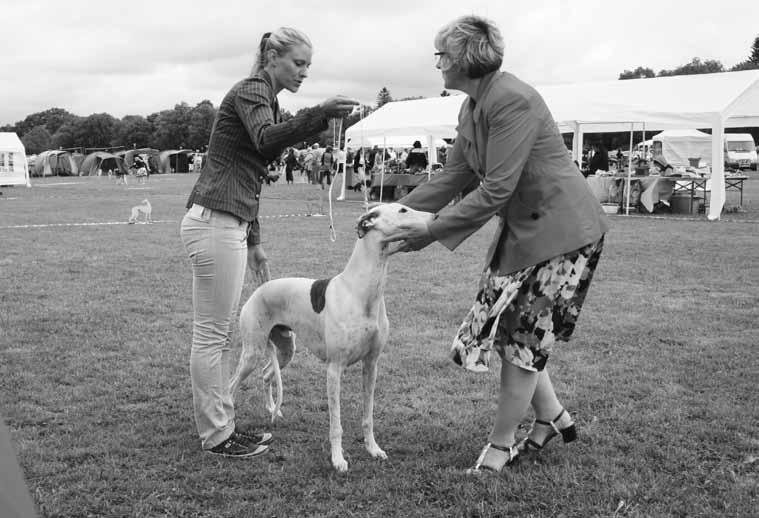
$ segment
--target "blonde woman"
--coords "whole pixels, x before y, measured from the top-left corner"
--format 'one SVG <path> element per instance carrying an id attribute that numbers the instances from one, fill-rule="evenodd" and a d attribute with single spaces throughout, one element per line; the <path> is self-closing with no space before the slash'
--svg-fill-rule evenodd
<path id="1" fill-rule="evenodd" d="M 266 177 L 268 164 L 278 158 L 286 147 L 300 142 L 326 129 L 329 118 L 341 118 L 349 114 L 357 103 L 342 96 L 335 96 L 285 122 L 281 121 L 277 95 L 284 90 L 296 93 L 308 75 L 313 51 L 310 39 L 298 30 L 284 27 L 264 35 L 259 46 L 257 60 L 251 75 L 235 84 L 221 102 L 212 129 L 206 163 L 187 201 L 188 211 L 181 222 L 181 237 L 192 263 L 193 279 L 193 330 L 190 363 L 195 420 L 202 448 L 209 453 L 233 457 L 256 456 L 266 451 L 271 434 L 246 431 L 236 425 L 232 397 L 228 390 L 229 329 L 232 318 L 236 315 L 244 279 L 246 262 L 261 282 L 269 279 L 268 260 L 262 246 L 258 216 L 261 186 Z M 271 338 L 285 347 L 292 346 L 292 336 L 288 329 L 274 329 Z"/>

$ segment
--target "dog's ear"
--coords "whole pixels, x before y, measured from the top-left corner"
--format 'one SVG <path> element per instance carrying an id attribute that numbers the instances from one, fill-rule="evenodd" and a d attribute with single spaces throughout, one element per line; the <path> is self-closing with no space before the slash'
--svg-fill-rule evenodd
<path id="1" fill-rule="evenodd" d="M 357 232 L 359 239 L 363 238 L 370 229 L 374 227 L 374 222 L 378 214 L 371 212 L 367 212 L 359 218 L 357 226 Z"/>

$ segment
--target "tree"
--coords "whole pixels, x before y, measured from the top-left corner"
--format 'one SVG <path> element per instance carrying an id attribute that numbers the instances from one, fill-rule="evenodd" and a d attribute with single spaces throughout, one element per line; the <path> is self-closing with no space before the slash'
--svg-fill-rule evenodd
<path id="1" fill-rule="evenodd" d="M 111 142 L 113 138 L 113 132 L 116 121 L 114 117 L 106 113 L 100 113 L 91 115 L 82 119 L 80 123 L 76 125 L 76 130 L 74 134 L 78 146 L 89 148 L 106 148 L 111 146 Z"/>
<path id="2" fill-rule="evenodd" d="M 444 97 L 452 95 L 446 90 L 443 90 L 440 94 L 441 97 Z"/>
<path id="3" fill-rule="evenodd" d="M 733 66 L 730 70 L 733 71 L 748 70 L 759 69 L 759 35 L 754 40 L 751 51 L 751 54 L 748 59 Z"/>
<path id="4" fill-rule="evenodd" d="M 652 69 L 639 66 L 633 71 L 625 70 L 619 76 L 619 80 L 634 79 L 647 78 L 651 78 L 655 77 L 655 73 Z"/>
<path id="5" fill-rule="evenodd" d="M 748 61 L 755 65 L 759 65 L 759 35 L 754 40 L 750 57 L 749 57 Z"/>
<path id="6" fill-rule="evenodd" d="M 127 115 L 115 124 L 111 144 L 114 147 L 121 146 L 129 148 L 137 148 L 150 147 L 150 143 L 153 130 L 152 125 L 147 121 L 145 117 L 138 115 Z"/>
<path id="7" fill-rule="evenodd" d="M 188 123 L 192 109 L 185 102 L 175 105 L 174 110 L 165 110 L 158 113 L 153 123 L 154 131 L 152 137 L 152 146 L 161 149 L 177 149 L 189 142 Z"/>
<path id="8" fill-rule="evenodd" d="M 377 95 L 377 108 L 381 107 L 386 104 L 393 101 L 393 99 L 390 93 L 384 85 Z"/>
<path id="9" fill-rule="evenodd" d="M 15 130 L 19 135 L 23 135 L 37 126 L 44 125 L 47 130 L 50 134 L 54 134 L 63 124 L 76 117 L 62 108 L 51 108 L 47 110 L 29 115 L 22 121 L 16 123 Z"/>
<path id="10" fill-rule="evenodd" d="M 193 149 L 199 150 L 208 145 L 213 124 L 217 112 L 210 100 L 203 100 L 190 111 L 189 121 L 187 131 L 187 146 Z"/>
<path id="11" fill-rule="evenodd" d="M 28 154 L 38 154 L 46 150 L 50 149 L 51 139 L 50 133 L 43 124 L 28 130 L 24 135 L 20 137 L 25 149 Z"/>
<path id="12" fill-rule="evenodd" d="M 51 148 L 56 149 L 60 148 L 67 149 L 76 147 L 80 147 L 77 137 L 78 132 L 77 127 L 81 120 L 81 118 L 75 116 L 73 119 L 65 123 L 52 135 L 51 142 Z"/>
<path id="13" fill-rule="evenodd" d="M 702 74 L 711 73 L 724 72 L 724 67 L 720 61 L 716 60 L 706 60 L 702 62 L 700 58 L 694 57 L 691 62 L 671 70 L 661 70 L 658 74 L 659 77 Z"/>

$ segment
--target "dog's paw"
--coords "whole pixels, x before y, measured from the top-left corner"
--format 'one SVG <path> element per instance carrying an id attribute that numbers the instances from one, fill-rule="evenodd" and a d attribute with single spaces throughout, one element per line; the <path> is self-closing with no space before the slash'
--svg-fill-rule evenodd
<path id="1" fill-rule="evenodd" d="M 347 472 L 348 468 L 348 464 L 346 460 L 342 457 L 337 458 L 333 457 L 332 459 L 332 463 L 335 470 L 342 473 Z"/>
<path id="2" fill-rule="evenodd" d="M 378 446 L 376 444 L 372 447 L 367 447 L 367 450 L 372 457 L 375 458 L 382 460 L 387 460 L 388 457 L 384 450 L 383 450 Z"/>

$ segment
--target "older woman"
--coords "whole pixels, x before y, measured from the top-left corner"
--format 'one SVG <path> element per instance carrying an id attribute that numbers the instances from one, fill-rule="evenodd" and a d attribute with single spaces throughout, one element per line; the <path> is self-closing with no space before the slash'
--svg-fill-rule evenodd
<path id="1" fill-rule="evenodd" d="M 577 437 L 574 422 L 558 400 L 545 366 L 556 340 L 569 340 L 601 253 L 608 224 L 600 205 L 570 158 L 549 109 L 537 91 L 508 72 L 500 72 L 504 47 L 499 29 L 489 20 L 475 16 L 464 16 L 441 28 L 435 40 L 437 68 L 441 71 L 445 88 L 460 90 L 468 94 L 459 112 L 458 133 L 443 171 L 399 201 L 415 209 L 437 212 L 431 224 L 404 228 L 387 241 L 398 241 L 393 252 L 419 250 L 436 240 L 452 250 L 496 215 L 499 225 L 487 256 L 473 308 L 466 316 L 453 341 L 452 356 L 455 362 L 473 371 L 487 370 L 492 348 L 501 356 L 500 391 L 494 424 L 487 443 L 469 474 L 486 469 L 498 471 L 528 450 L 539 450 L 558 434 L 568 443 Z M 514 433 L 531 403 L 537 419 L 527 437 L 517 444 Z M 458 204 L 448 205 L 458 193 L 471 189 Z"/>
<path id="2" fill-rule="evenodd" d="M 215 117 L 206 163 L 187 201 L 188 210 L 181 224 L 181 237 L 192 262 L 194 319 L 190 363 L 195 419 L 203 450 L 210 453 L 235 457 L 255 456 L 266 451 L 271 434 L 247 432 L 236 427 L 232 396 L 228 390 L 229 329 L 232 316 L 236 313 L 245 275 L 246 254 L 249 267 L 262 281 L 269 278 L 267 258 L 262 247 L 258 216 L 261 185 L 267 174 L 267 164 L 277 159 L 284 149 L 326 129 L 329 118 L 346 116 L 358 103 L 337 95 L 285 122 L 281 121 L 277 96 L 283 89 L 296 93 L 307 76 L 312 57 L 312 44 L 305 34 L 292 28 L 281 28 L 274 32 L 265 34 L 260 43 L 257 61 L 250 76 L 234 85 L 224 98 Z M 275 329 L 270 337 L 283 347 L 292 347 L 292 337 L 288 329 Z"/>

